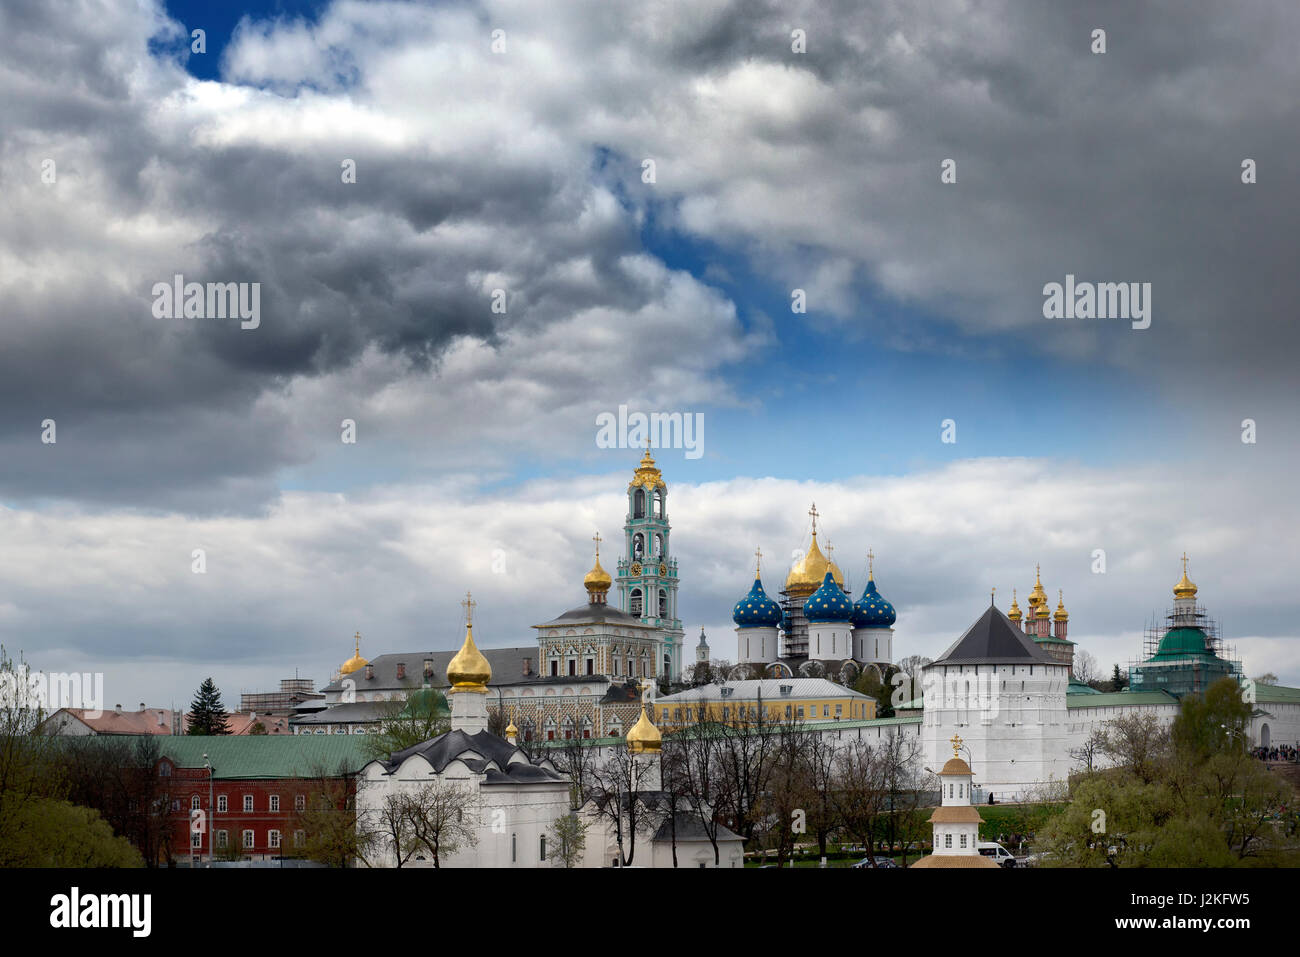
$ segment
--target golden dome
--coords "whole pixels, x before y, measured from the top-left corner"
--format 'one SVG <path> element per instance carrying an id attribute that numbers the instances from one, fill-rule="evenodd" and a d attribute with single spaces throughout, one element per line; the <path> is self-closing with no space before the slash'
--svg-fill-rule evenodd
<path id="1" fill-rule="evenodd" d="M 1063 591 L 1058 590 L 1058 605 L 1053 616 L 1054 621 L 1060 622 L 1064 622 L 1068 621 L 1069 616 L 1063 604 Z"/>
<path id="2" fill-rule="evenodd" d="M 1032 609 L 1036 609 L 1040 605 L 1046 605 L 1048 600 L 1040 580 L 1040 566 L 1036 565 L 1036 581 L 1033 589 L 1029 597 L 1029 604 Z M 1036 615 L 1033 617 L 1042 617 Z"/>
<path id="3" fill-rule="evenodd" d="M 513 721 L 512 718 L 505 730 L 505 738 L 517 737 L 518 733 L 518 730 Z"/>
<path id="4" fill-rule="evenodd" d="M 369 664 L 367 660 L 360 656 L 359 649 L 359 631 L 355 636 L 355 651 L 354 656 L 343 663 L 340 667 L 340 675 L 348 675 L 359 670 Z"/>
<path id="5" fill-rule="evenodd" d="M 833 580 L 842 588 L 844 583 L 842 573 L 836 564 L 828 559 L 820 550 L 814 529 L 810 546 L 804 557 L 792 567 L 785 581 L 785 590 L 795 595 L 809 595 L 820 587 L 828 570 L 831 572 Z"/>
<path id="6" fill-rule="evenodd" d="M 1174 586 L 1173 592 L 1176 599 L 1190 599 L 1195 598 L 1198 590 L 1197 586 L 1189 580 L 1187 573 L 1187 557 L 1185 553 L 1182 557 L 1183 567 L 1182 579 Z"/>
<path id="7" fill-rule="evenodd" d="M 1019 623 L 1022 618 L 1022 613 L 1017 601 L 1015 588 L 1013 590 L 1013 601 L 1008 612 L 1008 618 L 1013 621 Z"/>
<path id="8" fill-rule="evenodd" d="M 446 676 L 452 685 L 452 691 L 485 691 L 487 684 L 491 677 L 491 667 L 487 660 L 477 648 L 472 637 L 472 624 L 467 623 L 466 634 L 462 647 L 449 663 Z"/>
<path id="9" fill-rule="evenodd" d="M 594 539 L 596 543 L 595 563 L 593 567 L 584 578 L 584 587 L 591 593 L 600 593 L 607 592 L 612 585 L 612 577 L 604 570 L 599 561 L 599 547 L 600 537 L 598 532 Z"/>
<path id="10" fill-rule="evenodd" d="M 940 772 L 940 775 L 971 775 L 972 772 L 967 762 L 959 757 L 953 757 L 946 762 Z"/>
<path id="11" fill-rule="evenodd" d="M 648 439 L 646 449 L 638 467 L 635 471 L 633 479 L 629 484 L 629 489 L 640 485 L 648 489 L 667 488 L 660 471 L 650 453 Z"/>
<path id="12" fill-rule="evenodd" d="M 660 753 L 662 746 L 662 735 L 650 720 L 643 702 L 642 712 L 639 719 L 629 731 L 626 737 L 630 753 L 634 754 L 643 753 Z"/>

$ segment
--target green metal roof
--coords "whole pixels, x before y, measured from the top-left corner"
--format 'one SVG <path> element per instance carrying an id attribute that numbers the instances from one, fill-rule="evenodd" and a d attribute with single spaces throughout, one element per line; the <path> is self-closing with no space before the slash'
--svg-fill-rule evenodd
<path id="1" fill-rule="evenodd" d="M 155 736 L 163 756 L 168 757 L 179 767 L 198 768 L 204 765 L 203 753 L 210 754 L 214 779 L 241 779 L 311 777 L 319 767 L 332 774 L 342 766 L 354 772 L 371 759 L 365 752 L 369 737 L 360 735 L 300 735 L 281 737 L 251 736 L 165 736 Z"/>
<path id="2" fill-rule="evenodd" d="M 1124 706 L 1153 705 L 1177 703 L 1177 699 L 1164 691 L 1147 691 L 1139 692 L 1123 691 L 1125 692 L 1100 693 L 1092 695 L 1080 694 L 1066 694 L 1067 709 L 1082 708 Z"/>
<path id="3" fill-rule="evenodd" d="M 1169 629 L 1161 640 L 1153 660 L 1180 656 L 1197 656 L 1214 657 L 1208 653 L 1205 631 L 1197 627 L 1183 626 Z"/>
<path id="4" fill-rule="evenodd" d="M 1257 683 L 1255 687 L 1256 701 L 1260 703 L 1300 703 L 1300 689 L 1276 685 L 1265 685 Z"/>

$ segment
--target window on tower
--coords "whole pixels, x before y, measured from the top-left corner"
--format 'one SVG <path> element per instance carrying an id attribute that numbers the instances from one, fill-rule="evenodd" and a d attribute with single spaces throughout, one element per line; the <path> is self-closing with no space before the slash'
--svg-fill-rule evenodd
<path id="1" fill-rule="evenodd" d="M 636 533 L 633 537 L 633 555 L 634 559 L 639 561 L 642 557 L 644 553 L 644 536 L 640 533 Z"/>
<path id="2" fill-rule="evenodd" d="M 636 488 L 633 498 L 633 518 L 639 519 L 645 517 L 645 493 L 643 489 Z"/>
<path id="3" fill-rule="evenodd" d="M 631 591 L 630 600 L 630 615 L 634 617 L 641 617 L 643 604 L 642 599 L 642 592 L 640 588 L 635 588 Z"/>
<path id="4" fill-rule="evenodd" d="M 668 615 L 668 603 L 666 591 L 664 589 L 660 589 L 658 594 L 659 602 L 659 610 L 658 614 L 660 618 L 666 618 Z"/>
<path id="5" fill-rule="evenodd" d="M 654 494 L 654 501 L 653 505 L 654 511 L 654 518 L 659 519 L 663 519 L 663 508 L 664 502 L 662 489 L 657 489 Z"/>

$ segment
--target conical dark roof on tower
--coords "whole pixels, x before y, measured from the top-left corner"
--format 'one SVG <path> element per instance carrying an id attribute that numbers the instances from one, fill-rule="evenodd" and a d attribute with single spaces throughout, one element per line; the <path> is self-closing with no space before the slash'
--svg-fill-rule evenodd
<path id="1" fill-rule="evenodd" d="M 1045 653 L 1037 644 L 998 609 L 991 604 L 982 616 L 932 664 L 965 664 L 969 663 L 1012 664 L 1061 664 Z"/>

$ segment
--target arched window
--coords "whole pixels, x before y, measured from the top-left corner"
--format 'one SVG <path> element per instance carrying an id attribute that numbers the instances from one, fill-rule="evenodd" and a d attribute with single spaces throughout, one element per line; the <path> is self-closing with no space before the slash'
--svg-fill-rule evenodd
<path id="1" fill-rule="evenodd" d="M 634 493 L 633 500 L 633 518 L 645 518 L 645 493 L 643 489 L 637 488 Z"/>
<path id="2" fill-rule="evenodd" d="M 641 589 L 635 588 L 631 591 L 630 600 L 630 609 L 629 614 L 635 617 L 641 617 L 643 604 Z"/>
<path id="3" fill-rule="evenodd" d="M 664 517 L 664 494 L 662 489 L 657 489 L 654 493 L 654 500 L 653 504 L 654 512 L 654 518 L 661 519 Z"/>
<path id="4" fill-rule="evenodd" d="M 638 532 L 633 537 L 633 559 L 639 561 L 643 557 L 644 551 L 644 538 L 642 534 Z"/>
<path id="5" fill-rule="evenodd" d="M 668 604 L 666 591 L 664 589 L 660 589 L 658 595 L 659 599 L 658 606 L 659 607 L 658 614 L 659 618 L 664 618 L 668 617 Z"/>
<path id="6" fill-rule="evenodd" d="M 656 533 L 654 537 L 654 557 L 658 558 L 662 558 L 664 554 L 664 543 L 662 534 Z"/>

